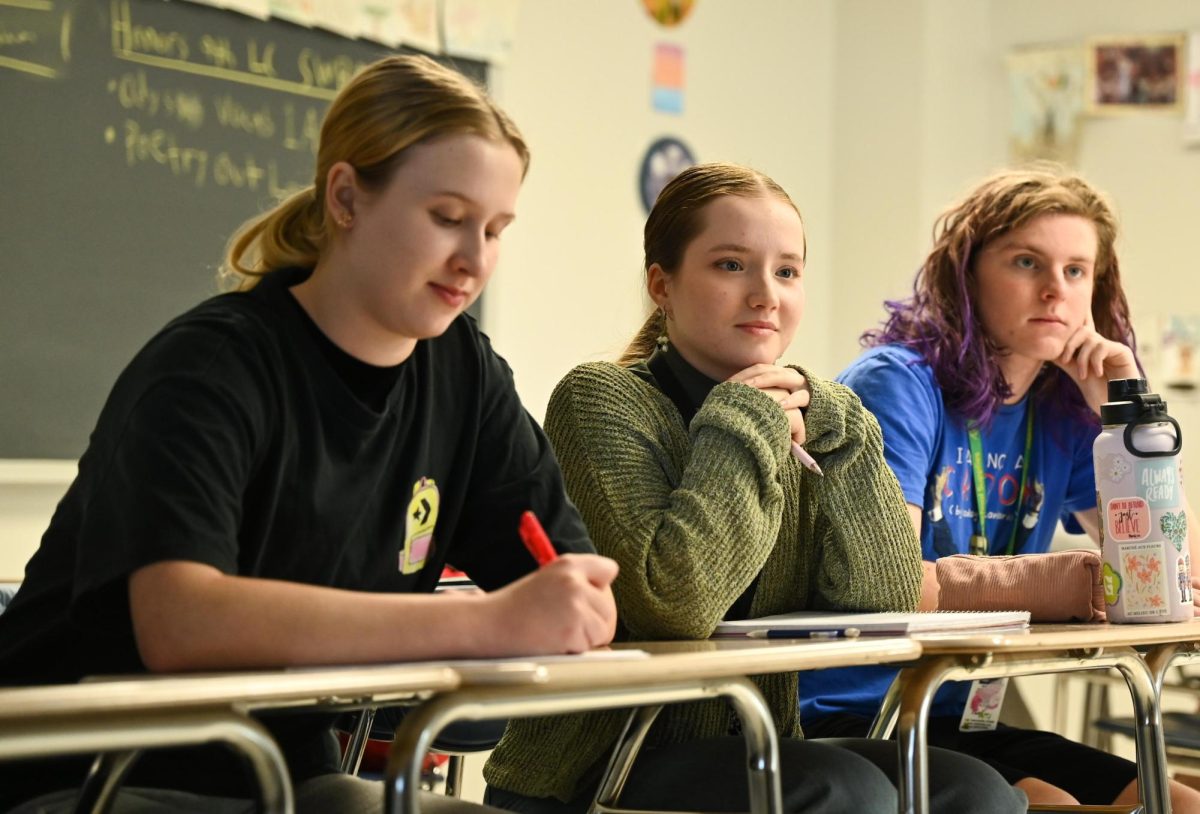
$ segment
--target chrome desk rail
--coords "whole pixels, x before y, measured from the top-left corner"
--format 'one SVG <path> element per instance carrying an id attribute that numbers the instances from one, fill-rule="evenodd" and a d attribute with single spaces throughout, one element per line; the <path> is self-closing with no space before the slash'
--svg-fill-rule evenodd
<path id="1" fill-rule="evenodd" d="M 407 715 L 398 729 L 388 758 L 386 804 L 387 814 L 419 814 L 419 785 L 421 760 L 442 728 L 455 721 L 537 716 L 630 707 L 654 707 L 669 703 L 725 698 L 732 704 L 740 719 L 747 744 L 750 813 L 755 814 L 782 814 L 782 799 L 779 772 L 779 746 L 771 714 L 757 687 L 744 676 L 653 684 L 637 687 L 612 687 L 553 690 L 547 687 L 542 693 L 531 693 L 528 687 L 504 686 L 463 689 L 431 700 Z M 616 756 L 609 764 L 609 775 L 601 782 L 601 788 L 619 792 L 629 768 Z M 611 809 L 599 807 L 599 801 L 593 803 L 592 812 Z M 633 752 L 625 756 L 632 761 Z"/>
<path id="2" fill-rule="evenodd" d="M 457 670 L 436 663 L 303 670 L 118 677 L 73 684 L 0 689 L 0 760 L 54 756 L 77 753 L 101 753 L 107 756 L 89 778 L 80 796 L 95 811 L 104 811 L 121 776 L 142 749 L 224 742 L 247 758 L 260 785 L 260 799 L 266 812 L 290 814 L 293 810 L 292 788 L 280 749 L 264 727 L 248 715 L 251 710 L 286 707 L 339 709 L 417 697 L 456 688 L 461 680 Z"/>
<path id="3" fill-rule="evenodd" d="M 1064 647 L 1061 652 L 994 652 L 931 654 L 923 657 L 916 665 L 902 669 L 889 689 L 870 733 L 870 737 L 888 737 L 895 725 L 900 759 L 900 809 L 903 814 L 926 814 L 929 810 L 929 787 L 927 757 L 927 718 L 936 689 L 945 681 L 994 678 L 1049 673 L 1116 668 L 1124 677 L 1133 701 L 1136 735 L 1135 740 L 1139 782 L 1145 814 L 1170 814 L 1170 803 L 1160 709 L 1156 701 L 1155 677 L 1138 652 L 1131 645 L 1106 648 L 1074 649 Z"/>
<path id="4" fill-rule="evenodd" d="M 67 718 L 5 722 L 0 728 L 0 760 L 24 757 L 45 757 L 77 753 L 122 751 L 217 742 L 226 743 L 246 757 L 258 782 L 260 798 L 264 811 L 274 814 L 292 814 L 294 807 L 292 790 L 283 756 L 275 742 L 263 726 L 251 718 L 232 712 L 164 708 L 140 712 L 135 719 L 123 712 L 111 713 L 96 711 L 71 715 Z"/>

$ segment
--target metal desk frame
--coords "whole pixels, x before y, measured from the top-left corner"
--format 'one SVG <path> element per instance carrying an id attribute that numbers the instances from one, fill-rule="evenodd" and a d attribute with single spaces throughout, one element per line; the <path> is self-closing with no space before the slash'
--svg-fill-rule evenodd
<path id="1" fill-rule="evenodd" d="M 1034 625 L 1026 635 L 995 635 L 989 645 L 981 631 L 976 637 L 943 635 L 917 636 L 925 651 L 916 663 L 902 669 L 889 689 L 870 733 L 872 737 L 888 737 L 895 726 L 900 758 L 900 811 L 904 814 L 924 814 L 930 810 L 927 758 L 927 719 L 934 694 L 942 682 L 1114 668 L 1121 672 L 1133 700 L 1136 751 L 1141 802 L 1147 814 L 1170 814 L 1170 799 L 1159 695 L 1165 667 L 1187 647 L 1195 651 L 1195 642 L 1200 642 L 1200 623 L 1141 625 Z"/>

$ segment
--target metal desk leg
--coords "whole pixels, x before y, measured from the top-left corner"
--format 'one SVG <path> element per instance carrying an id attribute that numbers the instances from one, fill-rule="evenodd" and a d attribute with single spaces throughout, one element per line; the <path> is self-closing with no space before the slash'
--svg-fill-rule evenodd
<path id="1" fill-rule="evenodd" d="M 485 687 L 455 691 L 437 697 L 408 713 L 398 729 L 388 758 L 385 809 L 388 814 L 419 814 L 419 784 L 421 760 L 442 728 L 457 720 L 529 717 L 668 704 L 724 697 L 732 704 L 740 718 L 747 743 L 750 810 L 753 814 L 782 814 L 778 740 L 769 709 L 755 685 L 744 677 L 636 687 L 549 691 L 520 687 Z"/>
<path id="2" fill-rule="evenodd" d="M 361 710 L 354 730 L 347 744 L 340 766 L 342 772 L 352 775 L 357 775 L 362 761 L 376 715 L 376 707 L 367 707 Z"/>
<path id="3" fill-rule="evenodd" d="M 901 814 L 928 814 L 930 803 L 927 758 L 927 718 L 934 694 L 944 679 L 958 664 L 953 657 L 944 656 L 929 659 L 912 667 L 904 668 L 896 680 L 900 686 L 900 700 L 897 724 L 897 739 L 899 763 L 899 778 L 898 789 Z"/>
<path id="4" fill-rule="evenodd" d="M 102 753 L 96 757 L 80 789 L 74 810 L 75 814 L 108 814 L 111 810 L 116 792 L 128 771 L 141 753 L 140 749 L 126 751 Z"/>
<path id="5" fill-rule="evenodd" d="M 1122 674 L 1129 688 L 1133 702 L 1136 752 L 1141 801 L 1147 814 L 1170 814 L 1169 778 L 1167 772 L 1161 710 L 1155 690 L 1155 679 L 1148 664 L 1135 652 L 1131 650 L 1114 665 Z"/>
<path id="6" fill-rule="evenodd" d="M 638 707 L 630 716 L 613 752 L 608 765 L 599 785 L 589 813 L 607 812 L 614 809 L 627 780 L 635 758 L 641 747 L 649 729 L 663 708 L 661 705 Z"/>
<path id="7" fill-rule="evenodd" d="M 269 814 L 294 814 L 293 794 L 285 762 L 279 748 L 266 729 L 254 719 L 228 711 L 192 710 L 164 710 L 156 713 L 140 713 L 135 720 L 108 713 L 73 717 L 68 720 L 36 720 L 6 724 L 0 731 L 0 760 L 108 751 L 114 752 L 219 742 L 224 742 L 246 758 L 258 783 L 262 808 Z"/>
<path id="8" fill-rule="evenodd" d="M 1144 659 L 1153 679 L 1155 690 L 1161 699 L 1161 695 L 1166 673 L 1175 658 L 1183 654 L 1184 643 L 1168 643 L 1155 646 L 1145 653 Z"/>
<path id="9" fill-rule="evenodd" d="M 899 671 L 891 682 L 871 725 L 867 737 L 873 739 L 885 739 L 890 738 L 895 727 L 900 705 L 902 683 Z"/>

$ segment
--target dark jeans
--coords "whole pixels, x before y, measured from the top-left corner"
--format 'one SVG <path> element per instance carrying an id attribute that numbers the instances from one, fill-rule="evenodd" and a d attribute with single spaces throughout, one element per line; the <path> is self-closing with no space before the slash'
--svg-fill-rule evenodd
<path id="1" fill-rule="evenodd" d="M 384 784 L 342 774 L 330 774 L 309 779 L 295 787 L 295 811 L 299 814 L 382 814 L 384 807 Z M 119 791 L 112 810 L 113 814 L 253 814 L 259 810 L 257 803 L 249 800 L 212 797 L 170 790 L 147 788 L 127 788 Z M 76 791 L 70 790 L 41 796 L 12 810 L 9 814 L 71 814 L 75 809 Z M 421 791 L 421 810 L 433 814 L 503 814 L 480 805 Z"/>
<path id="2" fill-rule="evenodd" d="M 1000 725 L 994 731 L 959 731 L 959 718 L 954 716 L 932 716 L 928 722 L 928 744 L 975 757 L 993 767 L 1011 784 L 1031 776 L 1062 789 L 1085 805 L 1111 805 L 1116 798 L 1137 776 L 1137 768 L 1134 762 L 1068 739 L 1055 733 Z M 868 731 L 870 722 L 866 717 L 845 713 L 836 713 L 804 722 L 804 731 L 811 736 L 820 738 L 860 736 Z"/>
<path id="3" fill-rule="evenodd" d="M 805 740 L 786 738 L 780 740 L 783 811 L 807 814 L 890 814 L 898 809 L 896 790 L 898 754 L 895 742 L 858 739 Z M 748 803 L 744 740 L 738 737 L 723 737 L 678 744 L 645 748 L 638 757 L 619 801 L 623 808 L 704 811 L 746 811 Z M 1005 782 L 995 771 L 972 757 L 930 748 L 929 765 L 932 810 L 941 814 L 1018 814 L 1026 811 L 1026 796 Z M 551 798 L 533 798 L 489 785 L 484 802 L 522 814 L 583 814 L 595 796 L 594 784 L 567 803 Z"/>

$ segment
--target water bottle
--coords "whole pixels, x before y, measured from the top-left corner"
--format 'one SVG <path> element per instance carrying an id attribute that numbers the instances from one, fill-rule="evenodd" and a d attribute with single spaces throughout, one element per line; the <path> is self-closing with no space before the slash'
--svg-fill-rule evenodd
<path id="1" fill-rule="evenodd" d="M 1148 393 L 1146 379 L 1120 379 L 1108 381 L 1108 402 L 1101 407 L 1103 429 L 1093 446 L 1103 563 L 1102 575 L 1108 621 L 1119 623 L 1137 623 L 1185 621 L 1193 618 L 1190 564 L 1181 462 L 1182 433 L 1177 421 L 1166 413 L 1167 404 L 1157 395 Z"/>

